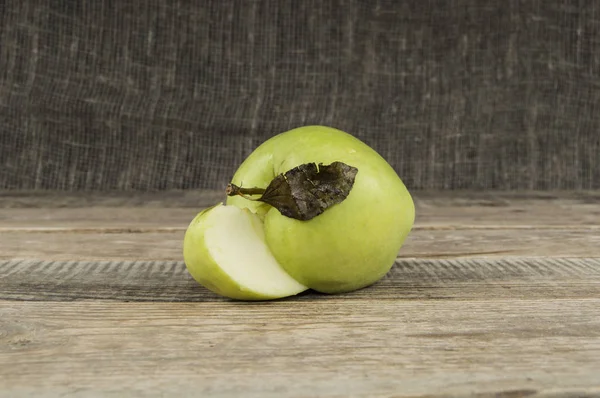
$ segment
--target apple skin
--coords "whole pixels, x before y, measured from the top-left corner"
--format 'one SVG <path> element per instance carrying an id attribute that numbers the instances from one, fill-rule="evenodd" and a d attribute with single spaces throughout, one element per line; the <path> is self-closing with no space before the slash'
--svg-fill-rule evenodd
<path id="1" fill-rule="evenodd" d="M 266 243 L 285 271 L 302 284 L 320 292 L 333 294 L 354 291 L 370 285 L 381 279 L 391 268 L 414 223 L 415 209 L 411 195 L 393 168 L 375 150 L 351 135 L 331 127 L 319 126 L 305 126 L 279 134 L 264 142 L 247 157 L 235 173 L 231 182 L 239 186 L 265 188 L 274 177 L 304 163 L 329 164 L 337 160 L 358 168 L 354 185 L 347 198 L 341 203 L 328 208 L 325 212 L 308 221 L 302 221 L 282 216 L 278 210 L 267 205 L 237 196 L 227 198 L 226 204 L 246 208 L 263 216 Z"/>

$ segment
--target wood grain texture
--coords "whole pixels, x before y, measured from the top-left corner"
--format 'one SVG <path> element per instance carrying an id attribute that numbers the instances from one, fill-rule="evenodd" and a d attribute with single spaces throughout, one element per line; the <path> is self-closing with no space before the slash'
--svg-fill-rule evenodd
<path id="1" fill-rule="evenodd" d="M 110 259 L 149 260 L 180 260 L 183 234 L 189 223 L 199 210 L 223 198 L 215 191 L 171 192 L 139 195 L 117 194 L 78 194 L 24 193 L 8 195 L 0 200 L 0 259 L 34 258 L 62 260 Z M 583 192 L 546 194 L 486 193 L 478 192 L 433 194 L 424 192 L 414 194 L 417 211 L 415 227 L 399 256 L 403 257 L 512 256 L 570 256 L 587 257 L 600 256 L 600 194 Z"/>
<path id="2" fill-rule="evenodd" d="M 224 397 L 383 396 L 463 396 L 474 393 L 483 396 L 593 396 L 600 392 L 597 375 L 600 355 L 600 259 L 523 259 L 513 260 L 400 260 L 387 277 L 373 287 L 346 295 L 330 296 L 307 293 L 294 299 L 263 303 L 239 303 L 217 297 L 192 282 L 181 263 L 139 262 L 98 263 L 14 261 L 0 263 L 0 324 L 3 331 L 0 348 L 0 366 L 3 393 L 16 397 L 43 391 L 46 397 L 69 393 L 78 396 L 134 396 L 187 395 Z"/>
<path id="3" fill-rule="evenodd" d="M 540 300 L 505 297 L 492 300 L 382 300 L 333 298 L 320 301 L 233 304 L 228 302 L 198 303 L 130 303 L 97 301 L 71 302 L 20 302 L 0 301 L 0 322 L 3 332 L 0 348 L 1 388 L 4 396 L 124 396 L 283 397 L 429 397 L 443 396 L 516 397 L 552 395 L 592 397 L 600 393 L 598 376 L 600 345 L 600 298 Z"/>
<path id="4" fill-rule="evenodd" d="M 224 195 L 218 191 L 193 191 L 189 192 L 171 192 L 137 195 L 129 194 L 84 194 L 16 193 L 0 195 L 0 231 L 24 229 L 31 230 L 49 228 L 80 229 L 147 230 L 184 229 L 197 212 L 206 207 L 224 200 Z M 492 227 L 517 226 L 528 227 L 561 226 L 600 227 L 600 194 L 581 192 L 573 193 L 568 192 L 551 194 L 531 193 L 526 194 L 469 192 L 457 193 L 439 193 L 417 192 L 413 194 L 416 208 L 416 229 L 434 227 L 460 228 L 465 227 Z"/>
<path id="5" fill-rule="evenodd" d="M 399 254 L 402 258 L 440 258 L 484 256 L 503 257 L 511 256 L 570 257 L 600 257 L 600 231 L 576 228 L 530 229 L 453 229 L 413 230 Z M 89 230 L 84 232 L 39 233 L 21 232 L 0 232 L 0 259 L 95 260 L 103 259 L 112 260 L 181 260 L 184 231 L 162 232 L 148 231 L 107 233 Z"/>
<path id="6" fill-rule="evenodd" d="M 193 281 L 182 262 L 181 244 L 186 226 L 199 209 L 214 203 L 212 193 L 158 194 L 146 195 L 82 195 L 76 205 L 72 195 L 15 195 L 12 202 L 0 196 L 0 397 L 200 396 L 205 397 L 472 397 L 483 398 L 600 397 L 600 195 L 578 193 L 549 195 L 489 194 L 482 193 L 430 195 L 426 192 L 415 195 L 418 221 L 390 273 L 372 287 L 334 297 L 309 291 L 289 299 L 258 303 L 235 302 L 215 295 Z"/>
<path id="7" fill-rule="evenodd" d="M 458 300 L 472 299 L 487 300 L 510 297 L 527 299 L 542 298 L 548 299 L 563 298 L 600 298 L 600 258 L 558 258 L 554 259 L 518 257 L 510 259 L 460 259 L 450 260 L 398 259 L 388 274 L 373 287 L 338 296 L 349 299 L 393 300 L 397 299 L 426 300 L 435 299 Z M 67 301 L 92 299 L 130 301 L 229 301 L 199 286 L 187 272 L 182 261 L 77 261 L 9 260 L 0 262 L 0 300 Z M 299 295 L 291 300 L 310 301 L 320 299 L 329 300 L 332 296 L 314 293 Z"/>

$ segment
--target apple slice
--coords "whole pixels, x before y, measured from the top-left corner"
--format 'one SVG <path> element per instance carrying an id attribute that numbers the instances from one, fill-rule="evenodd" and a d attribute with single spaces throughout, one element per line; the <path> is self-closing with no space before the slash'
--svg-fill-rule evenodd
<path id="1" fill-rule="evenodd" d="M 191 222 L 185 234 L 183 246 L 184 261 L 189 272 L 198 283 L 210 290 L 225 297 L 241 300 L 264 300 L 281 298 L 295 295 L 308 289 L 287 274 L 274 257 L 266 243 L 263 224 L 258 215 L 235 206 L 226 206 L 220 203 L 199 213 Z"/>

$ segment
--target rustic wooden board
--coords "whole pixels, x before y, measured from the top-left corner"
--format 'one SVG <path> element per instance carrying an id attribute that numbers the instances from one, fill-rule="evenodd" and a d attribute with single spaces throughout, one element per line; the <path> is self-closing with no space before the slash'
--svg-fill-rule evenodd
<path id="1" fill-rule="evenodd" d="M 168 193 L 132 196 L 125 194 L 80 195 L 74 194 L 52 195 L 48 194 L 12 195 L 13 203 L 6 199 L 0 201 L 0 244 L 0 259 L 33 258 L 64 260 L 104 259 L 161 260 L 180 260 L 183 234 L 190 221 L 199 210 L 223 198 L 219 192 L 210 191 L 181 194 Z M 450 193 L 438 194 L 418 193 L 414 195 L 417 208 L 417 218 L 413 232 L 399 255 L 405 257 L 508 256 L 572 256 L 587 257 L 600 256 L 600 195 L 589 193 L 538 194 L 527 196 L 511 193 L 471 193 L 460 195 Z"/>
<path id="2" fill-rule="evenodd" d="M 237 305 L 229 303 L 121 303 L 96 301 L 67 303 L 45 302 L 0 302 L 4 334 L 0 353 L 2 393 L 6 397 L 111 396 L 294 397 L 432 397 L 437 396 L 518 397 L 551 395 L 587 397 L 598 396 L 598 355 L 600 348 L 600 299 L 543 301 L 506 299 L 493 301 L 338 300 Z"/>
<path id="3" fill-rule="evenodd" d="M 399 253 L 399 257 L 439 258 L 485 256 L 505 257 L 509 256 L 600 257 L 600 232 L 583 228 L 527 229 L 450 229 L 416 230 L 411 233 L 404 246 Z M 184 231 L 178 230 L 171 232 L 154 232 L 146 231 L 115 233 L 89 231 L 52 233 L 0 232 L 0 259 L 16 259 L 31 258 L 61 260 L 121 259 L 140 260 L 181 260 Z"/>
<path id="4" fill-rule="evenodd" d="M 225 185 L 222 190 L 199 190 L 142 192 L 132 191 L 97 192 L 73 191 L 0 191 L 0 208 L 37 208 L 41 207 L 54 208 L 127 207 L 178 208 L 205 206 L 224 199 Z M 552 192 L 534 191 L 412 191 L 415 202 L 425 201 L 435 206 L 455 205 L 465 207 L 504 207 L 509 206 L 513 203 L 549 203 L 556 202 L 569 203 L 575 205 L 600 204 L 600 191 L 556 191 Z"/>
<path id="5" fill-rule="evenodd" d="M 483 259 L 398 259 L 386 277 L 372 287 L 335 297 L 351 299 L 412 299 L 423 300 L 436 299 L 459 300 L 471 299 L 486 300 L 506 298 L 507 294 L 512 298 L 532 299 L 537 298 L 600 298 L 600 258 L 557 258 L 549 260 L 545 258 L 516 257 L 509 259 L 495 258 Z M 214 294 L 198 285 L 187 272 L 184 263 L 179 261 L 55 261 L 33 260 L 0 260 L 0 300 L 41 300 L 64 301 L 97 299 L 102 300 L 143 301 L 230 301 Z M 329 300 L 332 296 L 311 292 L 287 300 Z"/>
<path id="6" fill-rule="evenodd" d="M 584 392 L 586 397 L 600 392 L 598 374 L 600 347 L 600 259 L 559 259 L 551 260 L 521 258 L 512 260 L 401 260 L 379 284 L 347 295 L 331 296 L 307 293 L 293 299 L 262 303 L 239 303 L 217 297 L 193 283 L 179 262 L 71 262 L 7 261 L 0 263 L 0 324 L 3 331 L 0 348 L 1 392 L 7 396 L 58 396 L 62 394 L 88 395 L 169 396 L 265 397 L 342 396 L 435 396 L 477 394 L 481 396 L 564 396 Z"/>
<path id="7" fill-rule="evenodd" d="M 25 230 L 69 229 L 75 230 L 105 229 L 111 231 L 159 231 L 184 229 L 199 210 L 225 199 L 221 193 L 212 191 L 181 194 L 177 197 L 176 193 L 135 196 L 130 197 L 123 194 L 74 195 L 76 194 L 19 196 L 0 197 L 0 231 Z M 566 226 L 588 228 L 600 228 L 600 194 L 567 193 L 551 195 L 538 194 L 531 196 L 503 193 L 494 194 L 468 193 L 461 195 L 449 193 L 434 195 L 420 192 L 413 195 L 416 207 L 416 229 L 433 228 L 487 227 L 494 228 L 508 226 L 525 228 Z"/>
<path id="8" fill-rule="evenodd" d="M 20 193 L 0 194 L 0 397 L 36 396 L 45 397 L 73 396 L 334 397 L 600 397 L 600 193 L 472 193 L 416 194 L 417 223 L 391 272 L 373 287 L 334 297 L 309 291 L 293 298 L 263 303 L 242 303 L 218 297 L 193 281 L 182 264 L 181 244 L 186 226 L 198 210 L 223 198 L 219 192 L 175 192 L 144 194 L 92 194 Z"/>

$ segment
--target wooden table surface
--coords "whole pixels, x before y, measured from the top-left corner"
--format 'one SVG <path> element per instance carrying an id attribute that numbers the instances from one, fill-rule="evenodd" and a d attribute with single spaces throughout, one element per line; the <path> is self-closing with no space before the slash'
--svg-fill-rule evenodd
<path id="1" fill-rule="evenodd" d="M 182 261 L 181 244 L 186 225 L 200 209 L 223 198 L 219 192 L 177 192 L 146 194 L 66 194 L 4 192 L 0 196 L 0 397 L 124 396 L 275 397 L 432 397 L 460 396 L 493 397 L 600 397 L 600 193 L 415 193 L 417 223 L 391 272 L 378 284 L 350 294 L 331 296 L 308 292 L 290 299 L 255 303 L 237 302 L 218 297 L 195 283 L 189 276 Z"/>

